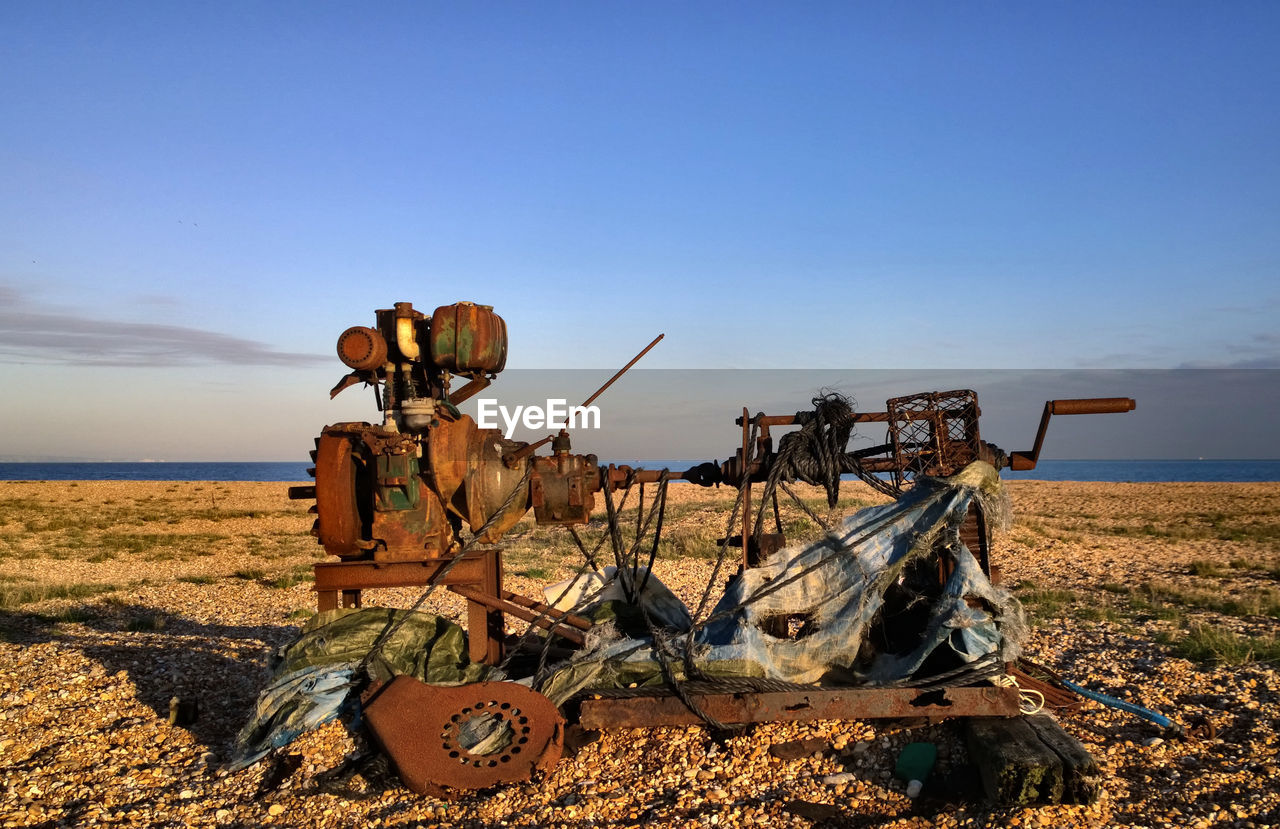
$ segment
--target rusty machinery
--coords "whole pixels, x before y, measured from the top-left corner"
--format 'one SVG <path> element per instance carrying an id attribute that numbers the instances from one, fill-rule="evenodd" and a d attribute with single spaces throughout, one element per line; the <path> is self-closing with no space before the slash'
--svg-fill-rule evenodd
<path id="1" fill-rule="evenodd" d="M 337 340 L 338 357 L 352 370 L 331 390 L 331 397 L 360 382 L 374 386 L 383 423 L 337 423 L 324 428 L 313 453 L 315 485 L 290 489 L 290 498 L 315 499 L 313 532 L 328 553 L 340 560 L 315 565 L 320 610 L 359 605 L 361 590 L 382 587 L 424 585 L 438 581 L 467 596 L 472 659 L 493 663 L 501 657 L 503 612 L 525 619 L 543 614 L 544 605 L 503 591 L 500 552 L 491 546 L 466 552 L 459 538 L 465 523 L 480 544 L 493 545 L 532 508 L 538 524 L 586 524 L 593 509 L 595 492 L 627 482 L 659 481 L 662 473 L 600 466 L 595 455 L 573 454 L 566 431 L 551 439 L 551 455 L 537 456 L 533 452 L 547 441 L 531 444 L 506 439 L 498 429 L 482 429 L 456 406 L 488 386 L 505 365 L 507 352 L 506 324 L 490 307 L 463 302 L 437 308 L 430 317 L 402 301 L 376 313 L 376 327 L 349 327 Z M 458 377 L 468 381 L 455 391 L 450 388 Z M 572 630 L 562 625 L 557 630 L 574 639 Z"/>
<path id="2" fill-rule="evenodd" d="M 315 499 L 313 534 L 335 560 L 314 566 L 320 610 L 359 605 L 363 589 L 442 583 L 466 599 L 470 659 L 495 665 L 504 655 L 504 614 L 538 624 L 572 645 L 581 645 L 591 622 L 503 589 L 501 552 L 493 545 L 532 509 L 537 524 L 587 524 L 599 493 L 638 483 L 681 479 L 705 486 L 726 484 L 740 489 L 742 529 L 721 543 L 741 548 L 741 565 L 751 566 L 783 544 L 780 519 L 774 533 L 763 533 L 763 517 L 770 505 L 778 518 L 775 482 L 814 481 L 814 472 L 793 461 L 793 433 L 782 434 L 776 447 L 771 429 L 797 426 L 802 433 L 826 417 L 821 398 L 813 411 L 789 415 L 741 414 L 742 439 L 733 457 L 722 463 L 704 463 L 679 473 L 599 464 L 595 455 L 573 453 L 567 432 L 530 444 L 506 439 L 499 429 L 482 429 L 456 407 L 488 386 L 507 363 L 506 323 L 488 306 L 462 302 L 436 308 L 430 317 L 403 301 L 377 312 L 375 327 L 350 327 L 337 339 L 338 356 L 351 371 L 331 390 L 331 397 L 358 383 L 373 385 L 383 423 L 337 423 L 324 428 L 313 451 L 315 484 L 290 489 L 290 498 Z M 976 459 L 1021 471 L 1035 467 L 1051 415 L 1131 411 L 1135 401 L 1125 398 L 1048 401 L 1032 451 L 1007 453 L 980 439 L 978 401 L 974 391 L 962 390 L 893 398 L 882 412 L 839 411 L 824 433 L 831 444 L 825 475 L 856 475 L 887 494 L 900 494 L 920 476 L 950 475 Z M 1017 697 L 1004 688 L 955 688 L 936 706 L 912 689 L 814 689 L 805 690 L 801 706 L 794 691 L 745 694 L 708 692 L 698 698 L 725 722 L 828 717 L 1016 714 Z M 450 772 L 441 783 L 474 789 L 508 779 L 510 771 L 491 771 L 458 745 L 457 723 L 490 710 L 524 730 L 528 724 L 506 712 L 537 707 L 528 699 L 507 696 L 502 683 L 488 683 L 447 702 L 470 702 L 439 723 L 439 738 L 423 759 L 414 745 L 385 746 L 415 789 L 433 791 L 421 770 L 443 762 Z M 680 700 L 614 699 L 593 699 L 579 715 L 597 726 L 697 722 Z M 391 735 L 419 716 L 421 692 L 401 685 L 370 710 L 371 721 L 382 719 Z M 990 575 L 988 530 L 979 510 L 971 510 L 961 535 Z M 886 423 L 887 439 L 880 445 L 849 452 L 845 444 L 854 423 Z M 543 747 L 514 764 L 529 771 L 558 757 L 559 739 L 538 734 Z M 751 489 L 764 482 L 769 502 L 752 511 Z M 461 542 L 464 524 L 472 532 L 472 542 Z M 605 384 L 611 384 L 657 340 Z M 550 440 L 550 455 L 535 453 Z"/>

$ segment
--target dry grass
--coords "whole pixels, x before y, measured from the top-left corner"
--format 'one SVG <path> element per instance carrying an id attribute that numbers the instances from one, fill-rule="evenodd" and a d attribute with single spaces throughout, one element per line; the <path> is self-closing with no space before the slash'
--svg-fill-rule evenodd
<path id="1" fill-rule="evenodd" d="M 1266 626 L 1280 616 L 1280 551 L 1280 493 L 1268 484 L 1089 484 L 1013 482 L 1016 521 L 997 541 L 993 559 L 1037 621 L 1063 617 L 1135 628 L 1155 620 L 1187 636 L 1233 620 L 1257 628 L 1252 652 L 1266 655 Z M 0 609 L 15 609 L 62 600 L 70 607 L 136 583 L 180 586 L 191 591 L 220 590 L 236 583 L 281 593 L 287 614 L 307 611 L 312 565 L 325 556 L 308 532 L 312 519 L 303 503 L 289 501 L 281 484 L 89 482 L 0 482 Z M 736 491 L 673 484 L 669 491 L 658 561 L 709 564 L 718 554 Z M 530 593 L 574 573 L 583 556 L 566 528 L 537 526 L 530 514 L 504 538 L 504 558 L 512 588 Z M 859 507 L 886 500 L 859 483 L 847 486 L 835 511 L 815 487 L 797 487 L 806 507 L 830 522 Z M 790 541 L 816 537 L 821 531 L 787 495 L 780 495 L 781 525 Z M 615 561 L 610 545 L 596 546 L 605 534 L 603 497 L 597 496 L 595 519 L 577 532 L 602 566 Z M 625 547 L 635 541 L 637 491 L 619 509 Z M 646 540 L 636 552 L 644 562 L 652 550 Z M 652 507 L 653 488 L 647 489 L 645 507 Z M 777 529 L 771 515 L 765 530 Z M 737 548 L 726 553 L 736 563 Z"/>

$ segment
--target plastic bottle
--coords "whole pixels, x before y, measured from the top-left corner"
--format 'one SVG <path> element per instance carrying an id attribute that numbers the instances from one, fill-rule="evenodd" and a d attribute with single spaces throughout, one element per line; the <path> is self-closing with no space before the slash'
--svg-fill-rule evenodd
<path id="1" fill-rule="evenodd" d="M 906 745 L 899 755 L 895 768 L 895 776 L 907 782 L 907 796 L 913 799 L 918 796 L 936 761 L 937 747 L 932 743 L 916 742 Z"/>

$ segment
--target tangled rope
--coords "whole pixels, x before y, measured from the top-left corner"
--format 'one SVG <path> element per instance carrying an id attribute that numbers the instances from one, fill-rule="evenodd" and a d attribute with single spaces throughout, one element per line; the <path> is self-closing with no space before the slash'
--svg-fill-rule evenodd
<path id="1" fill-rule="evenodd" d="M 797 413 L 796 420 L 802 428 L 781 436 L 770 479 L 789 479 L 823 487 L 826 493 L 829 508 L 835 508 L 839 498 L 840 476 L 845 472 L 845 450 L 854 427 L 854 404 L 849 398 L 835 391 L 824 391 L 812 399 L 814 408 L 811 412 Z"/>

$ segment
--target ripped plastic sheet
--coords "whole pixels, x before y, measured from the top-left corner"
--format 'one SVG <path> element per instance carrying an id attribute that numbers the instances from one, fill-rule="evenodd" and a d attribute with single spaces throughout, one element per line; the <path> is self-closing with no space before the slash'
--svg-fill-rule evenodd
<path id="1" fill-rule="evenodd" d="M 692 641 L 692 657 L 701 672 L 714 676 L 756 676 L 798 683 L 879 684 L 912 677 L 939 649 L 952 668 L 998 652 L 1004 660 L 1016 658 L 1027 632 L 1020 605 L 1008 592 L 991 584 L 959 536 L 959 529 L 976 498 L 995 509 L 1002 498 L 997 470 L 978 461 L 949 479 L 923 479 L 894 503 L 866 508 L 845 519 L 838 530 L 808 545 L 788 548 L 736 577 Z M 582 689 L 658 678 L 664 669 L 678 673 L 690 640 L 674 632 L 660 642 L 625 639 L 598 643 L 541 684 L 544 694 L 561 700 Z M 913 568 L 935 556 L 948 562 L 950 573 L 935 596 L 918 598 L 932 602 L 922 625 L 908 637 L 914 644 L 902 651 L 877 651 L 868 641 L 892 589 L 901 590 Z M 796 638 L 773 635 L 778 617 L 802 617 L 805 634 Z M 655 647 L 663 648 L 662 663 L 655 655 Z"/>
<path id="2" fill-rule="evenodd" d="M 318 614 L 308 622 L 299 638 L 280 649 L 273 659 L 274 680 L 259 694 L 253 717 L 238 735 L 231 765 L 232 770 L 250 765 L 275 748 L 287 745 L 300 735 L 343 715 L 356 716 L 355 697 L 351 692 L 364 683 L 366 674 L 383 682 L 403 673 L 435 685 L 455 685 L 495 678 L 495 671 L 487 666 L 468 662 L 465 633 L 460 626 L 432 614 L 384 608 L 340 609 Z M 393 625 L 398 625 L 358 676 L 357 669 L 380 636 Z"/>

